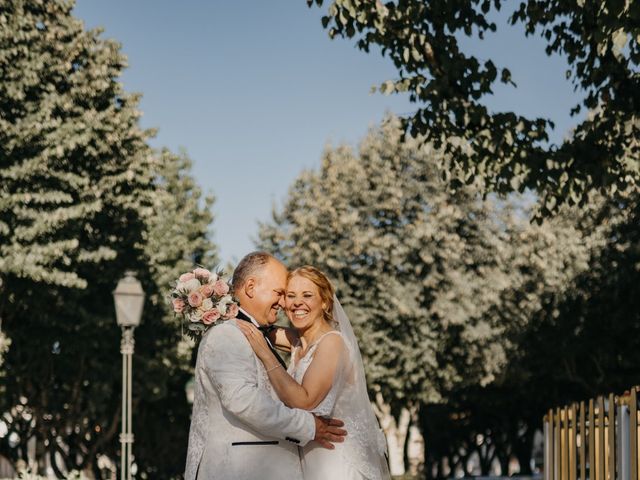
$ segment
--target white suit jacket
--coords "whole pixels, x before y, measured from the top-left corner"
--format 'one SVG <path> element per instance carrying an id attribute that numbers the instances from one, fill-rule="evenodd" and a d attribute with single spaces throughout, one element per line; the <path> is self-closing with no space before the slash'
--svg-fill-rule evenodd
<path id="1" fill-rule="evenodd" d="M 303 410 L 287 408 L 275 395 L 262 362 L 257 358 L 244 335 L 238 328 L 234 319 L 213 327 L 204 334 L 198 351 L 195 375 L 195 392 L 186 465 L 185 480 L 201 480 L 302 479 L 298 446 L 303 446 L 315 437 L 315 421 L 312 414 Z"/>

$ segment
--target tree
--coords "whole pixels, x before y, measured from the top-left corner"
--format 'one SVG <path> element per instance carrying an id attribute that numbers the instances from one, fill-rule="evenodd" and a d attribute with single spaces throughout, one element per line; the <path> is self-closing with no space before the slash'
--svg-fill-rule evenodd
<path id="1" fill-rule="evenodd" d="M 261 225 L 260 246 L 276 254 L 292 266 L 311 263 L 326 271 L 336 284 L 340 300 L 349 314 L 360 341 L 372 393 L 390 444 L 393 473 L 401 471 L 407 423 L 418 404 L 441 400 L 452 387 L 468 383 L 489 383 L 504 361 L 500 326 L 485 322 L 482 314 L 508 279 L 501 265 L 502 236 L 496 211 L 490 202 L 481 201 L 473 187 L 451 192 L 442 180 L 438 166 L 439 152 L 414 140 L 404 142 L 398 119 L 390 118 L 381 127 L 370 132 L 355 155 L 347 146 L 326 150 L 319 171 L 306 171 L 294 182 L 283 210 L 275 213 L 273 223 Z"/>
<path id="2" fill-rule="evenodd" d="M 383 3 L 379 0 L 333 0 L 321 22 L 331 36 L 354 39 L 358 48 L 366 52 L 377 49 L 391 59 L 398 71 L 398 79 L 385 81 L 380 87 L 382 93 L 408 92 L 410 100 L 420 107 L 403 121 L 406 130 L 414 136 L 419 135 L 451 155 L 450 171 L 454 186 L 480 179 L 490 188 L 501 193 L 534 189 L 541 198 L 539 214 L 548 215 L 564 203 L 585 205 L 593 188 L 609 198 L 618 199 L 640 187 L 640 124 L 637 113 L 640 109 L 640 26 L 640 3 L 609 0 L 554 1 L 523 0 L 510 16 L 510 24 L 523 23 L 527 35 L 540 34 L 547 42 L 546 53 L 563 55 L 568 63 L 567 77 L 576 89 L 584 92 L 584 100 L 569 112 L 577 116 L 583 108 L 589 111 L 570 137 L 559 145 L 549 144 L 549 132 L 554 126 L 552 121 L 542 118 L 530 119 L 512 112 L 491 112 L 483 101 L 492 92 L 496 82 L 515 85 L 507 68 L 498 68 L 491 59 L 482 61 L 462 51 L 459 40 L 462 35 L 482 39 L 487 32 L 495 31 L 498 26 L 487 18 L 509 3 L 502 0 L 439 0 L 435 1 L 409 0 Z M 325 4 L 323 0 L 307 0 L 308 6 Z"/>
<path id="3" fill-rule="evenodd" d="M 3 366 L 12 373 L 3 379 L 5 420 L 10 430 L 18 428 L 21 445 L 5 453 L 12 459 L 26 455 L 26 440 L 35 436 L 42 469 L 46 442 L 54 452 L 59 434 L 82 438 L 87 429 L 93 433 L 94 425 L 82 425 L 82 433 L 52 428 L 57 419 L 72 417 L 77 408 L 91 409 L 85 402 L 90 395 L 107 397 L 112 385 L 107 382 L 85 383 L 84 373 L 101 368 L 106 379 L 117 373 L 116 362 L 104 360 L 101 341 L 117 341 L 117 335 L 94 335 L 112 319 L 110 294 L 115 279 L 127 268 L 141 266 L 144 221 L 151 204 L 153 170 L 146 132 L 138 126 L 137 97 L 125 94 L 117 78 L 126 63 L 115 42 L 100 40 L 97 32 L 84 32 L 81 22 L 72 17 L 70 2 L 14 1 L 4 3 L 0 10 L 0 67 L 3 79 L 0 98 L 0 157 L 2 161 L 0 189 L 0 314 L 3 332 L 12 342 Z M 83 349 L 92 345 L 98 355 L 82 356 Z M 75 463 L 76 452 L 59 449 Z M 59 377 L 75 376 L 73 381 L 60 383 Z"/>
<path id="4" fill-rule="evenodd" d="M 429 445 L 425 452 L 425 473 L 428 478 L 446 478 L 459 471 L 467 475 L 491 475 L 495 461 L 501 465 L 503 475 L 509 475 L 509 464 L 512 457 L 518 457 L 521 474 L 529 474 L 534 436 L 540 425 L 543 412 L 557 401 L 550 384 L 551 373 L 563 369 L 560 357 L 565 354 L 565 349 L 558 349 L 558 340 L 552 336 L 539 337 L 538 323 L 557 316 L 556 307 L 574 288 L 575 280 L 589 268 L 589 259 L 603 245 L 603 228 L 593 224 L 591 229 L 581 230 L 577 221 L 581 215 L 576 210 L 563 207 L 553 219 L 548 219 L 540 225 L 530 224 L 525 220 L 528 216 L 526 212 L 515 217 L 508 226 L 504 257 L 505 268 L 509 273 L 509 281 L 492 300 L 492 305 L 483 312 L 485 321 L 503 326 L 503 343 L 506 359 L 505 365 L 490 383 L 455 386 L 448 393 L 445 405 L 423 405 L 420 414 L 420 424 Z M 481 472 L 469 471 L 470 459 L 478 460 Z M 542 390 L 545 395 L 535 395 Z"/>
<path id="5" fill-rule="evenodd" d="M 210 238 L 209 230 L 213 220 L 211 212 L 214 200 L 212 196 L 203 196 L 191 173 L 191 161 L 185 153 L 176 155 L 165 149 L 158 156 L 157 192 L 153 215 L 148 220 L 149 229 L 145 245 L 146 258 L 152 285 L 151 296 L 147 303 L 144 322 L 137 334 L 137 349 L 141 347 L 149 359 L 141 367 L 135 366 L 140 373 L 136 378 L 137 400 L 135 421 L 136 441 L 135 454 L 140 473 L 149 478 L 177 478 L 184 472 L 191 409 L 186 400 L 185 387 L 193 372 L 192 364 L 195 351 L 186 336 L 180 334 L 181 323 L 174 316 L 167 302 L 167 294 L 171 284 L 180 274 L 191 270 L 197 264 L 213 266 L 218 262 L 216 248 Z"/>
<path id="6" fill-rule="evenodd" d="M 97 32 L 84 32 L 80 21 L 70 15 L 70 2 L 16 1 L 4 3 L 0 10 L 0 69 L 3 79 L 0 89 L 0 156 L 1 160 L 0 257 L 1 286 L 4 298 L 11 298 L 17 279 L 64 287 L 83 287 L 87 282 L 79 274 L 78 264 L 91 268 L 117 255 L 106 233 L 89 228 L 111 213 L 108 206 L 113 205 L 122 209 L 121 225 L 127 222 L 127 214 L 148 205 L 149 161 L 150 154 L 146 141 L 149 134 L 138 127 L 137 97 L 124 93 L 116 79 L 126 63 L 115 42 L 98 39 Z M 7 307 L 4 303 L 0 311 L 4 316 Z M 137 218 L 131 213 L 131 222 Z"/>
<path id="7" fill-rule="evenodd" d="M 544 288 L 539 296 L 540 308 L 530 314 L 528 322 L 517 331 L 511 331 L 515 343 L 522 346 L 513 356 L 512 371 L 506 373 L 520 378 L 523 390 L 546 390 L 545 402 L 534 402 L 536 415 L 539 419 L 544 411 L 552 406 L 588 398 L 611 391 L 622 391 L 633 384 L 637 375 L 638 349 L 636 332 L 640 326 L 637 304 L 639 258 L 638 253 L 638 196 L 623 203 L 598 201 L 595 207 L 569 220 L 575 232 L 573 245 L 560 244 L 552 255 L 556 260 L 558 269 L 570 273 L 563 289 Z M 583 252 L 581 256 L 569 261 L 558 262 L 568 251 Z"/>
<path id="8" fill-rule="evenodd" d="M 62 463 L 49 460 L 60 477 L 72 469 L 97 471 L 96 457 L 103 455 L 115 460 L 118 450 L 116 441 L 119 424 L 119 402 L 114 402 L 120 391 L 119 333 L 115 327 L 111 294 L 117 278 L 109 280 L 111 286 L 97 290 L 92 285 L 100 283 L 99 274 L 87 277 L 87 288 L 65 292 L 65 304 L 49 312 L 43 319 L 45 327 L 37 321 L 37 329 L 47 328 L 47 334 L 33 330 L 34 324 L 20 328 L 14 325 L 8 330 L 15 344 L 29 347 L 9 350 L 7 367 L 14 374 L 4 382 L 9 395 L 4 418 L 10 432 L 19 433 L 20 446 L 11 449 L 6 436 L 0 444 L 7 458 L 28 460 L 26 446 L 30 438 L 45 434 L 50 448 L 44 446 L 37 459 L 42 464 L 45 455 L 62 459 Z M 196 263 L 210 264 L 216 260 L 215 248 L 208 238 L 213 198 L 208 197 L 202 204 L 201 193 L 189 173 L 191 162 L 185 155 L 177 156 L 165 150 L 154 161 L 156 175 L 153 207 L 147 219 L 138 274 L 147 296 L 142 324 L 136 331 L 136 348 L 134 375 L 134 395 L 136 443 L 135 450 L 139 473 L 148 477 L 175 477 L 182 472 L 186 450 L 190 409 L 183 389 L 192 372 L 190 344 L 180 337 L 180 324 L 173 317 L 166 300 L 169 282 Z M 63 311 L 73 301 L 83 312 L 83 317 Z M 25 314 L 30 314 L 30 305 L 23 305 Z M 95 305 L 97 299 L 104 303 Z"/>
<path id="9" fill-rule="evenodd" d="M 72 16 L 72 1 L 11 0 L 0 7 L 0 67 L 3 78 L 0 99 L 0 309 L 2 333 L 12 343 L 4 355 L 4 369 L 12 374 L 0 378 L 0 410 L 9 434 L 0 439 L 0 453 L 11 460 L 35 461 L 41 473 L 48 461 L 59 477 L 74 469 L 98 474 L 97 458 L 101 455 L 116 459 L 119 420 L 120 356 L 118 349 L 120 334 L 115 325 L 112 291 L 126 269 L 135 269 L 147 295 L 143 324 L 136 330 L 135 405 L 145 411 L 137 420 L 165 427 L 152 429 L 138 423 L 137 464 L 142 475 L 171 477 L 182 470 L 184 458 L 172 445 L 186 443 L 189 410 L 183 388 L 190 374 L 190 349 L 180 342 L 180 331 L 163 300 L 170 279 L 188 265 L 215 260 L 215 250 L 208 237 L 212 198 L 204 199 L 190 174 L 188 157 L 152 151 L 147 142 L 152 132 L 139 128 L 138 96 L 125 93 L 118 79 L 127 62 L 116 42 L 100 38 L 99 31 L 85 31 L 81 22 Z M 27 443 L 36 442 L 35 459 L 29 457 Z"/>
<path id="10" fill-rule="evenodd" d="M 506 473 L 510 460 L 516 456 L 524 473 L 530 468 L 533 440 L 544 412 L 551 407 L 631 382 L 637 336 L 623 337 L 639 325 L 633 299 L 637 288 L 637 202 L 632 197 L 623 202 L 610 202 L 592 193 L 588 208 L 560 207 L 556 215 L 538 225 L 529 223 L 530 212 L 513 197 L 503 202 L 481 201 L 474 186 L 451 191 L 440 177 L 447 158 L 418 140 L 403 140 L 398 120 L 390 119 L 363 140 L 356 155 L 348 147 L 328 148 L 319 169 L 305 172 L 293 183 L 283 208 L 275 210 L 273 220 L 261 226 L 260 245 L 294 266 L 310 262 L 326 271 L 334 281 L 360 341 L 375 409 L 387 436 L 394 473 L 402 471 L 402 454 L 409 426 L 418 424 L 425 438 L 425 474 L 430 478 L 451 476 L 449 469 L 469 474 L 468 459 L 479 458 L 483 474 L 488 474 L 496 461 Z M 602 324 L 607 312 L 616 312 L 610 323 Z M 624 264 L 623 275 L 610 275 Z"/>
<path id="11" fill-rule="evenodd" d="M 535 433 L 540 430 L 542 417 L 550 408 L 589 398 L 608 392 L 622 392 L 636 381 L 638 356 L 637 331 L 640 326 L 637 304 L 638 284 L 638 202 L 632 197 L 621 203 L 608 202 L 595 196 L 586 209 L 561 208 L 556 216 L 539 225 L 521 225 L 512 233 L 507 261 L 512 280 L 485 315 L 496 317 L 494 321 L 505 326 L 504 336 L 507 361 L 503 369 L 489 385 L 465 385 L 450 391 L 446 405 L 423 405 L 420 414 L 420 424 L 427 441 L 425 474 L 430 478 L 450 477 L 447 467 L 469 474 L 491 474 L 492 463 L 498 462 L 506 475 L 511 458 L 518 458 L 521 474 L 530 474 L 533 441 Z M 473 456 L 480 459 L 481 472 L 467 472 L 468 459 Z"/>

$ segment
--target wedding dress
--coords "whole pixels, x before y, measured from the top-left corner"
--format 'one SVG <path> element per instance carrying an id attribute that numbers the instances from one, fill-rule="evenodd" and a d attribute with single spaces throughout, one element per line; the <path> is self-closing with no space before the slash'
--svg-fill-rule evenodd
<path id="1" fill-rule="evenodd" d="M 304 480 L 386 480 L 390 478 L 385 456 L 386 448 L 386 440 L 379 427 L 368 398 L 361 355 L 350 322 L 336 298 L 334 298 L 334 319 L 337 325 L 337 330 L 326 333 L 309 346 L 305 355 L 298 359 L 299 345 L 293 348 L 291 364 L 288 369 L 289 373 L 300 385 L 308 368 L 312 363 L 316 349 L 322 340 L 328 335 L 341 335 L 346 347 L 345 353 L 339 364 L 331 389 L 326 396 L 312 412 L 319 416 L 336 418 L 344 421 L 347 434 L 343 443 L 335 443 L 335 450 L 329 450 L 311 442 L 302 448 L 302 465 Z"/>

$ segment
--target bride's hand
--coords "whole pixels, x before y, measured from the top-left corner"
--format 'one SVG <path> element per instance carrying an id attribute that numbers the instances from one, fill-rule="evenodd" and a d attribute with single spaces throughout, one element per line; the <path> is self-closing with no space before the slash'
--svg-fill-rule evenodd
<path id="1" fill-rule="evenodd" d="M 245 335 L 248 340 L 250 345 L 258 357 L 262 360 L 267 359 L 269 355 L 273 355 L 268 346 L 266 340 L 263 335 L 252 323 L 241 321 L 235 323 Z"/>

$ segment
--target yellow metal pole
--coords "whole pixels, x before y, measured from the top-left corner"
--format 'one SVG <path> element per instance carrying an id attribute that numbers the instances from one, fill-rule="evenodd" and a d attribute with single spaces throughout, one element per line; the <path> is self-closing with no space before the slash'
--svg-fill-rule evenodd
<path id="1" fill-rule="evenodd" d="M 630 426 L 630 474 L 631 480 L 639 480 L 638 475 L 638 419 L 637 396 L 637 387 L 633 387 L 630 393 L 629 404 Z"/>
<path id="2" fill-rule="evenodd" d="M 579 407 L 579 424 L 580 446 L 579 456 L 580 468 L 580 480 L 586 480 L 586 442 L 587 442 L 585 414 L 585 404 L 582 400 Z"/>
<path id="3" fill-rule="evenodd" d="M 598 480 L 606 480 L 605 473 L 605 463 L 606 459 L 605 454 L 605 426 L 604 403 L 604 397 L 600 396 L 598 399 L 598 415 L 599 419 L 598 424 L 599 429 L 598 434 L 599 445 L 598 448 Z"/>
<path id="4" fill-rule="evenodd" d="M 549 422 L 551 430 L 550 433 L 551 444 L 550 455 L 549 475 L 551 480 L 559 480 L 558 477 L 556 467 L 558 459 L 556 452 L 558 447 L 556 436 L 556 425 L 555 420 L 554 413 L 551 408 L 548 413 Z"/>
<path id="5" fill-rule="evenodd" d="M 552 423 L 547 412 L 543 417 L 544 452 L 543 477 L 544 480 L 552 480 L 552 476 L 550 468 L 552 464 L 552 455 L 550 454 L 552 451 L 552 431 Z"/>
<path id="6" fill-rule="evenodd" d="M 614 395 L 611 393 L 608 400 L 608 428 L 609 460 L 608 462 L 609 480 L 615 480 L 616 478 L 616 405 Z"/>
<path id="7" fill-rule="evenodd" d="M 570 442 L 569 443 L 569 480 L 576 480 L 577 474 L 576 475 L 577 454 L 577 447 L 576 443 L 577 437 L 577 424 L 576 407 L 575 403 L 571 405 L 569 411 L 568 426 L 568 430 L 570 434 L 569 437 Z"/>
<path id="8" fill-rule="evenodd" d="M 563 431 L 562 440 L 563 444 L 562 453 L 562 480 L 569 480 L 569 452 L 570 448 L 569 441 L 570 440 L 569 433 L 569 412 L 567 407 L 562 408 L 562 415 Z"/>
<path id="9" fill-rule="evenodd" d="M 595 414 L 595 408 L 593 399 L 589 399 L 589 410 L 588 414 L 589 430 L 588 434 L 589 442 L 589 480 L 597 480 L 596 461 L 596 452 L 595 441 L 596 437 Z"/>
<path id="10" fill-rule="evenodd" d="M 554 457 L 555 463 L 554 476 L 555 480 L 562 480 L 562 458 L 561 454 L 562 450 L 561 445 L 561 428 L 560 409 L 557 407 L 554 417 L 555 430 L 554 433 L 554 450 L 555 448 Z"/>

